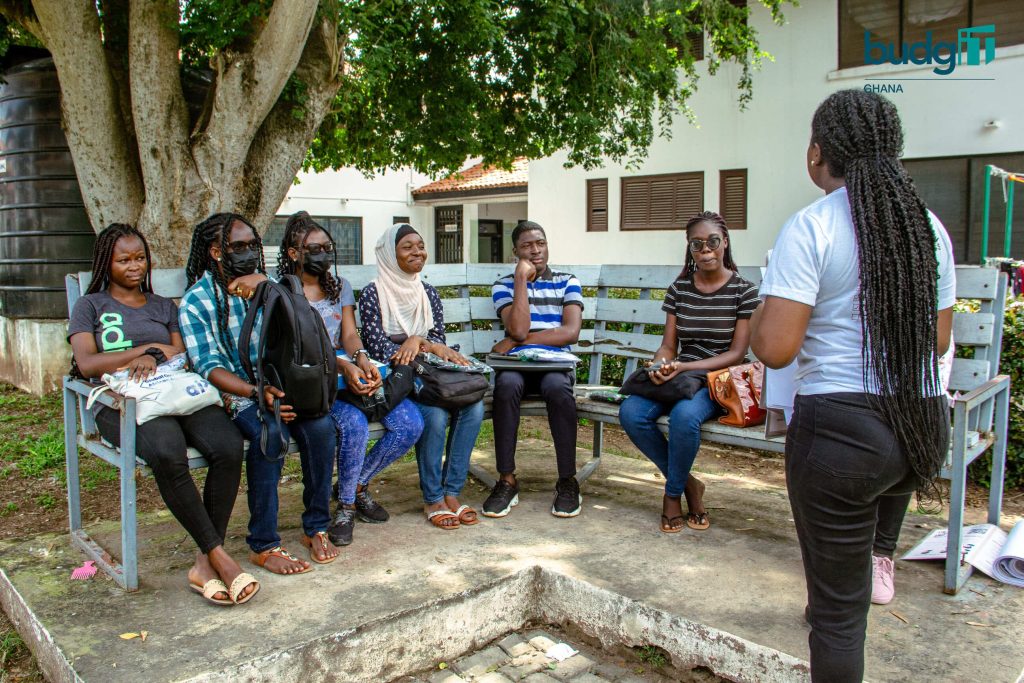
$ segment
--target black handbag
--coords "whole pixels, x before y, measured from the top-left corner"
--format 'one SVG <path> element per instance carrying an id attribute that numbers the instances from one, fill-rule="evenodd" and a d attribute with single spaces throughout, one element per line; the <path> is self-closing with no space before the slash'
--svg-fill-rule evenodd
<path id="1" fill-rule="evenodd" d="M 416 377 L 413 399 L 422 404 L 449 409 L 458 409 L 482 400 L 490 385 L 487 375 L 480 372 L 470 372 L 444 369 L 431 364 L 420 353 L 411 365 Z"/>
<path id="2" fill-rule="evenodd" d="M 659 385 L 651 381 L 647 368 L 638 368 L 624 382 L 618 393 L 629 395 L 637 395 L 653 400 L 666 403 L 674 403 L 684 399 L 690 399 L 699 391 L 707 386 L 707 371 L 699 370 L 690 370 L 681 372 L 666 382 Z"/>
<path id="3" fill-rule="evenodd" d="M 414 384 L 414 373 L 411 367 L 407 365 L 397 365 L 391 369 L 383 380 L 381 388 L 372 395 L 357 395 L 347 388 L 340 389 L 337 394 L 338 399 L 346 401 L 362 411 L 370 422 L 378 422 L 413 392 Z"/>

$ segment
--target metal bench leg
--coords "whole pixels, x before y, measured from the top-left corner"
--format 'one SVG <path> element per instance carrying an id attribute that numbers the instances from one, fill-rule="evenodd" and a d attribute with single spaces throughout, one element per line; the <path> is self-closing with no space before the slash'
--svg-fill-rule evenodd
<path id="1" fill-rule="evenodd" d="M 988 522 L 992 524 L 998 525 L 1000 521 L 1003 494 L 1008 431 L 1008 417 L 1010 392 L 1007 388 L 997 396 L 995 402 L 995 419 L 993 428 L 995 432 L 996 438 L 991 450 L 992 464 L 989 499 Z"/>
<path id="2" fill-rule="evenodd" d="M 483 484 L 487 488 L 492 490 L 498 480 L 481 466 L 471 462 L 469 467 L 469 471 L 471 475 Z"/>
<path id="3" fill-rule="evenodd" d="M 136 486 L 135 476 L 136 464 L 136 401 L 130 400 L 125 402 L 122 414 L 121 435 L 121 458 L 120 473 L 121 495 L 121 533 L 122 565 L 124 580 L 122 584 L 129 593 L 138 589 L 137 543 Z"/>
<path id="4" fill-rule="evenodd" d="M 581 484 L 593 474 L 600 465 L 602 449 L 603 449 L 603 435 L 604 423 L 596 420 L 594 424 L 593 449 L 593 458 L 580 469 L 575 476 L 577 480 Z"/>
<path id="5" fill-rule="evenodd" d="M 954 423 L 952 447 L 951 485 L 949 503 L 949 517 L 947 541 L 947 553 L 944 576 L 944 593 L 955 595 L 970 576 L 973 568 L 969 564 L 962 562 L 961 551 L 963 540 L 963 517 L 965 501 L 966 473 L 966 465 L 965 460 L 967 437 L 966 411 L 960 403 L 954 407 Z"/>
<path id="6" fill-rule="evenodd" d="M 77 416 L 77 402 L 76 394 L 65 386 L 63 390 L 63 412 L 65 433 L 64 438 L 66 465 L 66 476 L 70 532 L 74 533 L 82 528 L 79 465 L 79 456 L 77 442 L 78 427 Z"/>

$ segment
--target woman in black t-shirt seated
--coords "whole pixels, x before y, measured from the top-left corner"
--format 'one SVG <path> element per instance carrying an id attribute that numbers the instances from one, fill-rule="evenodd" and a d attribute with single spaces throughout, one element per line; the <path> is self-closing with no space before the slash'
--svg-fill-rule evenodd
<path id="1" fill-rule="evenodd" d="M 743 362 L 750 339 L 749 319 L 759 302 L 756 286 L 739 276 L 731 252 L 727 227 L 723 218 L 715 212 L 703 212 L 690 220 L 686 226 L 687 248 L 684 270 L 667 291 L 662 309 L 667 313 L 662 344 L 653 358 L 662 366 L 649 374 L 653 383 L 662 384 L 682 372 L 692 370 L 715 370 Z M 699 448 L 701 423 L 721 412 L 705 386 L 691 398 L 672 403 L 664 403 L 639 396 L 630 396 L 620 405 L 620 423 L 632 441 L 664 474 L 666 481 L 660 529 L 666 533 L 680 532 L 684 523 L 692 529 L 705 530 L 711 525 L 703 503 L 704 484 L 689 473 Z M 670 415 L 668 440 L 658 429 L 656 422 L 664 414 Z M 680 498 L 685 493 L 689 513 L 683 516 Z"/>
<path id="2" fill-rule="evenodd" d="M 260 584 L 224 550 L 223 543 L 239 486 L 243 451 L 243 438 L 222 408 L 211 405 L 190 415 L 155 417 L 136 428 L 136 443 L 139 456 L 150 466 L 161 494 L 170 511 L 192 537 L 200 550 L 188 574 L 189 586 L 217 605 L 243 604 L 254 596 Z M 100 233 L 95 244 L 91 282 L 85 295 L 76 302 L 69 323 L 68 338 L 73 350 L 72 374 L 93 379 L 126 367 L 134 379 L 142 379 L 155 373 L 159 359 L 186 352 L 179 330 L 177 308 L 173 301 L 152 293 L 150 251 L 142 234 L 132 226 L 113 223 Z M 95 416 L 100 435 L 115 445 L 120 445 L 120 412 L 100 405 Z M 191 445 L 201 452 L 209 464 L 203 495 L 199 494 L 189 470 L 186 450 Z"/>

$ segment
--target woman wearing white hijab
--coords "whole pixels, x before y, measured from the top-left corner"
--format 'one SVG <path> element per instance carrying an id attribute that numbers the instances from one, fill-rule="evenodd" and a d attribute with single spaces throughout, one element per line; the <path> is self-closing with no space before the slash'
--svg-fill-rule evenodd
<path id="1" fill-rule="evenodd" d="M 409 224 L 394 224 L 378 241 L 375 249 L 379 275 L 362 290 L 358 303 L 362 325 L 362 339 L 372 358 L 381 362 L 394 361 L 398 364 L 409 364 L 418 353 L 429 352 L 448 360 L 463 364 L 469 363 L 458 351 L 447 346 L 441 298 L 435 288 L 419 279 L 428 254 L 421 236 Z M 458 498 L 467 476 L 470 456 L 483 419 L 483 402 L 479 401 L 456 411 L 418 404 L 424 420 L 424 430 L 416 446 L 417 459 L 427 518 L 436 527 L 447 530 L 479 523 L 477 513 L 469 506 L 460 504 Z M 452 433 L 445 437 L 449 425 Z"/>

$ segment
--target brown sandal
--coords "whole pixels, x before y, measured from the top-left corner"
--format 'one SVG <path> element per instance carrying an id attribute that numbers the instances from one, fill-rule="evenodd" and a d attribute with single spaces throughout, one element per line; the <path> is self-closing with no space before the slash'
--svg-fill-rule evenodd
<path id="1" fill-rule="evenodd" d="M 301 539 L 302 545 L 308 549 L 311 561 L 320 564 L 329 564 L 336 560 L 340 556 L 337 554 L 323 559 L 319 559 L 314 552 L 313 545 L 315 541 L 319 541 L 320 546 L 320 550 L 326 553 L 328 544 L 330 543 L 326 531 L 319 531 L 311 537 L 303 535 Z"/>
<path id="2" fill-rule="evenodd" d="M 462 504 L 455 510 L 451 510 L 452 514 L 456 515 L 461 525 L 469 526 L 478 524 L 480 520 L 477 511 L 470 506 Z"/>
<path id="3" fill-rule="evenodd" d="M 284 576 L 307 573 L 314 569 L 310 566 L 301 568 L 297 571 L 284 573 L 274 571 L 265 567 L 266 562 L 273 557 L 279 557 L 294 562 L 299 562 L 298 558 L 292 555 L 280 545 L 275 547 L 258 553 L 250 550 L 249 560 L 255 565 L 272 573 Z"/>
<path id="4" fill-rule="evenodd" d="M 660 530 L 664 533 L 672 534 L 681 532 L 683 528 L 683 525 L 675 526 L 675 522 L 686 519 L 681 515 L 670 517 L 661 514 L 661 519 Z"/>
<path id="5" fill-rule="evenodd" d="M 701 531 L 706 530 L 710 527 L 710 520 L 707 512 L 703 512 L 699 513 L 689 513 L 687 516 L 687 526 L 692 529 Z"/>
<path id="6" fill-rule="evenodd" d="M 436 527 L 445 530 L 457 530 L 460 525 L 459 517 L 449 510 L 445 509 L 430 511 L 427 515 L 427 520 Z M 444 524 L 444 522 L 452 519 L 456 520 L 454 524 Z"/>

